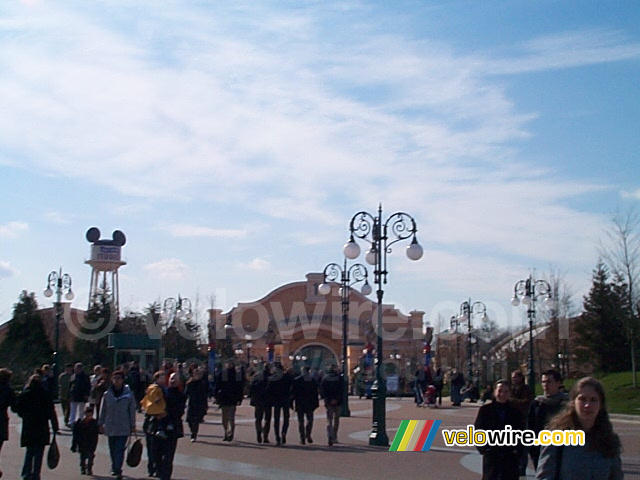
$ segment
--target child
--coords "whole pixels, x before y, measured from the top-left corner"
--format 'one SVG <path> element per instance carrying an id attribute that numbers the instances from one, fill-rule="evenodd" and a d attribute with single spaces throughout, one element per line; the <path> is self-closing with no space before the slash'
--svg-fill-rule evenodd
<path id="1" fill-rule="evenodd" d="M 168 423 L 166 408 L 166 403 L 165 396 L 162 385 L 155 383 L 147 387 L 146 396 L 140 401 L 141 406 L 145 411 L 147 415 L 154 420 L 150 423 L 155 423 L 154 427 L 155 435 L 161 438 L 167 438 L 166 431 L 173 430 L 173 426 Z M 158 374 L 155 374 L 156 382 L 158 381 Z"/>
<path id="2" fill-rule="evenodd" d="M 93 416 L 93 406 L 86 406 L 84 413 L 84 418 L 74 424 L 73 431 L 71 451 L 74 452 L 79 451 L 80 457 L 80 462 L 81 474 L 92 475 L 92 470 L 98 439 L 99 430 L 97 421 Z"/>

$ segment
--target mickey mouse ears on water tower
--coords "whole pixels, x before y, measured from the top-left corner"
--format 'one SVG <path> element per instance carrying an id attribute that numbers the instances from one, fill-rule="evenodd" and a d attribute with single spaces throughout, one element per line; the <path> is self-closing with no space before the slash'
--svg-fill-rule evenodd
<path id="1" fill-rule="evenodd" d="M 91 227 L 86 233 L 86 237 L 87 241 L 93 244 L 101 245 L 124 246 L 126 242 L 126 238 L 124 233 L 119 230 L 115 230 L 112 235 L 112 240 L 104 239 L 100 240 L 100 230 L 96 227 Z"/>

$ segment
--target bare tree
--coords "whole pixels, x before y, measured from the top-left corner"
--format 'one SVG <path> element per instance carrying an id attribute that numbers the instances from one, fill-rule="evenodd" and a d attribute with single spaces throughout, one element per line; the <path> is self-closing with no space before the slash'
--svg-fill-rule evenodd
<path id="1" fill-rule="evenodd" d="M 611 228 L 605 231 L 605 240 L 600 243 L 599 252 L 603 259 L 614 274 L 627 284 L 627 297 L 626 302 L 628 309 L 628 313 L 623 320 L 625 327 L 625 333 L 629 341 L 633 376 L 633 387 L 638 388 L 635 347 L 640 330 L 639 325 L 640 317 L 640 216 L 636 209 L 632 208 L 625 212 L 617 212 L 611 219 Z"/>

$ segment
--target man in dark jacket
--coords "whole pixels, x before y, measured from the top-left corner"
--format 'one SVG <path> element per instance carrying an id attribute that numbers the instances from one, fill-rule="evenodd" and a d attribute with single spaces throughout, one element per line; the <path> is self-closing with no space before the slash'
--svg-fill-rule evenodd
<path id="1" fill-rule="evenodd" d="M 85 405 L 88 400 L 91 389 L 90 380 L 88 375 L 84 371 L 82 363 L 76 363 L 74 367 L 74 372 L 70 379 L 70 387 L 69 391 L 70 409 L 69 425 L 72 429 L 76 420 L 81 419 L 83 415 Z"/>
<path id="2" fill-rule="evenodd" d="M 551 369 L 542 373 L 541 382 L 545 394 L 537 397 L 530 404 L 527 417 L 527 428 L 534 431 L 537 434 L 546 427 L 546 425 L 551 418 L 560 411 L 568 399 L 568 395 L 564 392 L 560 392 L 560 387 L 562 380 L 560 373 L 555 370 Z M 537 469 L 541 446 L 529 446 L 529 453 L 532 459 L 535 469 Z"/>
<path id="3" fill-rule="evenodd" d="M 23 479 L 39 479 L 43 460 L 45 446 L 50 444 L 50 438 L 49 422 L 55 432 L 58 433 L 58 426 L 57 417 L 52 399 L 42 386 L 42 381 L 40 375 L 31 375 L 25 389 L 18 397 L 13 409 L 23 420 L 21 436 L 21 446 L 26 448 L 24 463 L 21 475 Z"/>
<path id="4" fill-rule="evenodd" d="M 311 435 L 313 426 L 314 410 L 318 408 L 319 404 L 318 395 L 318 385 L 310 373 L 309 367 L 303 366 L 300 375 L 294 379 L 292 390 L 292 395 L 298 419 L 300 439 L 300 443 L 304 445 L 306 441 L 313 443 Z M 306 418 L 306 428 L 305 425 L 305 416 Z"/>
<path id="5" fill-rule="evenodd" d="M 249 395 L 250 399 L 250 405 L 254 407 L 255 426 L 258 443 L 269 443 L 268 437 L 270 429 L 272 410 L 272 406 L 268 400 L 266 390 L 270 372 L 268 364 L 265 362 L 262 366 L 262 371 L 258 372 L 253 378 L 250 385 Z"/>
<path id="6" fill-rule="evenodd" d="M 507 379 L 496 381 L 494 392 L 495 400 L 488 404 L 483 405 L 479 410 L 474 425 L 476 429 L 487 430 L 504 430 L 507 425 L 511 426 L 513 430 L 522 430 L 524 426 L 524 421 L 518 409 L 509 403 L 510 387 Z M 482 480 L 519 480 L 519 458 L 522 446 L 494 446 L 484 445 L 476 447 L 483 456 L 482 465 Z"/>
<path id="7" fill-rule="evenodd" d="M 321 395 L 325 404 L 327 419 L 327 429 L 328 445 L 331 446 L 337 442 L 337 438 L 343 394 L 344 384 L 344 379 L 340 373 L 336 364 L 330 366 L 328 373 L 324 377 L 321 384 Z"/>
<path id="8" fill-rule="evenodd" d="M 221 371 L 215 383 L 216 387 L 214 396 L 222 411 L 222 421 L 224 432 L 224 436 L 223 441 L 232 442 L 235 429 L 235 419 L 236 407 L 241 404 L 244 394 L 244 380 L 245 376 L 243 367 L 237 369 L 232 362 L 228 362 L 226 368 Z"/>
<path id="9" fill-rule="evenodd" d="M 276 439 L 276 445 L 279 446 L 286 443 L 286 436 L 289 426 L 290 414 L 289 410 L 291 403 L 291 390 L 293 379 L 293 375 L 289 372 L 285 372 L 281 363 L 277 362 L 274 365 L 274 372 L 269 378 L 266 389 L 267 399 L 268 403 L 273 405 L 273 410 L 274 428 Z M 283 414 L 283 420 L 282 429 L 280 429 L 280 415 Z"/>

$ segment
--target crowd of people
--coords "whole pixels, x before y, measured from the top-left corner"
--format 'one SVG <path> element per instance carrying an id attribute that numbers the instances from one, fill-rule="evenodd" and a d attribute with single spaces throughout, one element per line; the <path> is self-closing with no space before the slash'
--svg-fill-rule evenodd
<path id="1" fill-rule="evenodd" d="M 114 370 L 97 364 L 89 374 L 81 363 L 66 364 L 56 383 L 49 365 L 36 369 L 20 392 L 16 393 L 11 386 L 12 372 L 5 368 L 0 368 L 0 454 L 4 442 L 9 439 L 9 408 L 22 418 L 21 446 L 26 448 L 21 476 L 22 480 L 40 480 L 45 448 L 60 429 L 53 399 L 57 392 L 65 425 L 72 433 L 71 452 L 79 454 L 80 474 L 93 475 L 95 454 L 101 434 L 106 437 L 111 463 L 111 474 L 118 480 L 122 479 L 127 447 L 136 432 L 136 413 L 145 413 L 141 433 L 146 441 L 147 475 L 164 480 L 170 480 L 178 439 L 184 437 L 183 419 L 185 412 L 191 442 L 196 442 L 212 397 L 221 412 L 224 442 L 230 442 L 234 439 L 236 409 L 247 395 L 254 410 L 257 443 L 268 444 L 272 422 L 276 446 L 286 445 L 291 409 L 298 415 L 299 440 L 302 445 L 313 443 L 314 413 L 323 399 L 327 417 L 326 439 L 329 447 L 338 442 L 339 423 L 345 385 L 343 376 L 335 364 L 326 371 L 312 371 L 304 365 L 297 375 L 291 367 L 285 369 L 281 363 L 263 363 L 253 372 L 246 372 L 244 368 L 231 362 L 217 368 L 212 379 L 201 366 L 166 363 L 150 377 L 135 362 L 121 365 Z"/>
<path id="2" fill-rule="evenodd" d="M 569 394 L 563 391 L 561 374 L 552 368 L 542 373 L 541 380 L 544 394 L 536 397 L 530 387 L 524 383 L 524 376 L 521 371 L 513 371 L 510 381 L 502 378 L 495 383 L 491 402 L 484 403 L 478 411 L 474 428 L 485 430 L 503 430 L 508 426 L 515 430 L 531 430 L 537 434 L 544 430 L 583 430 L 586 440 L 584 445 L 544 446 L 482 446 L 477 448 L 483 456 L 482 480 L 516 480 L 525 474 L 529 456 L 536 471 L 536 480 L 618 480 L 623 478 L 621 463 L 621 445 L 618 436 L 614 432 L 607 412 L 605 389 L 596 378 L 586 377 L 575 383 Z"/>

